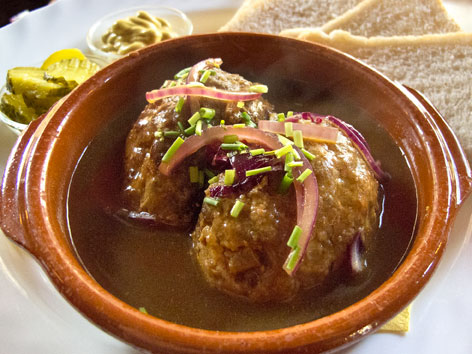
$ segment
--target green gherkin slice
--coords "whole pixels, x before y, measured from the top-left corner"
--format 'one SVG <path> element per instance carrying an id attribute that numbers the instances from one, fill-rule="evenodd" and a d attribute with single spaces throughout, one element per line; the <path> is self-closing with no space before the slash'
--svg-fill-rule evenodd
<path id="1" fill-rule="evenodd" d="M 57 83 L 70 86 L 76 86 L 87 80 L 91 76 L 97 72 L 100 68 L 98 65 L 88 60 L 80 60 L 76 58 L 71 59 L 64 59 L 50 66 L 46 69 L 44 77 L 48 82 Z"/>
<path id="2" fill-rule="evenodd" d="M 41 92 L 41 96 L 63 96 L 70 92 L 73 87 L 71 87 L 63 83 L 53 82 L 45 80 L 45 71 L 41 69 L 32 67 L 17 67 L 7 71 L 7 89 L 14 94 L 22 94 L 25 92 Z"/>
<path id="3" fill-rule="evenodd" d="M 26 105 L 21 94 L 5 93 L 2 97 L 0 103 L 0 110 L 7 116 L 11 119 L 20 123 L 28 124 L 38 116 L 38 113 L 32 108 Z"/>
<path id="4" fill-rule="evenodd" d="M 51 96 L 45 95 L 40 91 L 26 91 L 22 94 L 25 104 L 29 107 L 34 108 L 38 115 L 45 113 L 49 108 L 63 96 Z"/>

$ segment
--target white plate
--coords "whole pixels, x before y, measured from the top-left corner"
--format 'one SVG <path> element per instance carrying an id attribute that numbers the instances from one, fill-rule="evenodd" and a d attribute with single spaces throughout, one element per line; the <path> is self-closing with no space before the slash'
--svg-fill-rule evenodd
<path id="1" fill-rule="evenodd" d="M 110 336 L 93 325 L 78 313 L 59 295 L 41 269 L 30 255 L 4 237 L 0 235 L 0 354 L 81 354 L 85 353 L 102 354 L 137 354 L 138 351 Z M 472 353 L 472 296 L 472 275 L 472 198 L 468 199 L 458 216 L 444 257 L 432 279 L 414 302 L 412 310 L 411 331 L 404 335 L 377 333 L 342 353 L 384 354 L 443 353 L 465 354 Z M 56 50 L 68 47 L 86 49 L 85 38 L 88 29 L 96 19 L 119 8 L 156 3 L 156 0 L 101 0 L 60 0 L 52 5 L 29 14 L 17 22 L 0 29 L 0 42 L 3 48 L 0 52 L 0 74 L 4 75 L 9 68 L 39 62 Z M 197 2 L 193 0 L 161 0 L 159 4 L 177 7 L 187 13 L 194 22 L 196 33 L 214 30 L 224 23 L 242 1 L 220 0 L 201 0 Z M 464 1 L 446 5 L 464 28 L 471 30 L 472 4 Z M 0 171 L 3 171 L 10 150 L 15 142 L 16 136 L 3 126 L 0 130 Z"/>

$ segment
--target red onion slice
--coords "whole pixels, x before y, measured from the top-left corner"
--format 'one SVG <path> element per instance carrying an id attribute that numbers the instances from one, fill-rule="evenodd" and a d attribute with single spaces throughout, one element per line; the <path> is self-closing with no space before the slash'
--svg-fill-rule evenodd
<path id="1" fill-rule="evenodd" d="M 204 130 L 201 135 L 193 135 L 187 138 L 185 141 L 176 152 L 168 163 L 162 162 L 159 167 L 160 172 L 165 175 L 169 175 L 175 167 L 182 162 L 185 158 L 194 153 L 203 147 L 211 144 L 215 142 L 221 142 L 226 135 L 237 135 L 239 140 L 245 140 L 274 150 L 283 146 L 275 135 L 263 131 L 255 128 L 246 127 L 244 128 L 238 128 L 230 126 L 214 126 Z"/>
<path id="2" fill-rule="evenodd" d="M 331 127 L 323 126 L 316 124 L 312 124 L 292 123 L 293 127 L 293 130 L 301 130 L 304 139 L 314 140 L 320 142 L 334 143 L 337 141 L 338 133 L 338 129 Z M 259 129 L 279 134 L 285 134 L 285 122 L 274 121 L 264 120 L 259 120 L 258 125 Z"/>
<path id="3" fill-rule="evenodd" d="M 192 67 L 186 79 L 187 84 L 191 82 L 197 82 L 199 78 L 200 71 L 202 71 L 221 66 L 223 62 L 221 58 L 209 58 L 199 62 Z"/>
<path id="4" fill-rule="evenodd" d="M 288 269 L 287 265 L 288 265 L 289 258 L 288 257 L 284 265 L 284 270 L 292 277 L 299 267 L 304 256 L 310 240 L 312 236 L 317 216 L 319 195 L 316 177 L 311 164 L 308 160 L 298 148 L 294 146 L 300 156 L 304 166 L 300 168 L 293 169 L 294 185 L 296 194 L 297 206 L 297 225 L 301 228 L 302 232 L 298 240 L 297 246 L 300 250 L 298 256 L 292 269 Z M 296 179 L 307 169 L 311 170 L 313 172 L 301 183 Z"/>
<path id="5" fill-rule="evenodd" d="M 214 67 L 219 67 L 223 62 L 221 58 L 209 58 L 199 62 L 192 67 L 186 79 L 186 83 L 188 84 L 191 82 L 199 82 L 199 77 L 200 71 L 210 69 Z M 188 98 L 188 102 L 191 114 L 195 113 L 200 107 L 199 98 L 190 96 Z"/>
<path id="6" fill-rule="evenodd" d="M 333 116 L 327 116 L 327 119 L 333 123 L 340 128 L 353 143 L 359 151 L 363 156 L 366 161 L 370 166 L 377 180 L 381 181 L 389 178 L 389 175 L 382 170 L 378 162 L 374 159 L 372 155 L 365 139 L 353 126 Z"/>
<path id="7" fill-rule="evenodd" d="M 246 101 L 258 99 L 262 95 L 261 93 L 245 92 L 231 92 L 223 90 L 201 86 L 184 85 L 182 86 L 177 86 L 154 90 L 146 93 L 146 100 L 151 103 L 163 98 L 173 96 L 180 96 L 184 95 L 206 97 L 219 100 L 232 101 Z"/>
<path id="8" fill-rule="evenodd" d="M 294 147 L 300 155 L 303 166 L 300 168 L 293 168 L 294 183 L 297 205 L 297 224 L 302 231 L 297 244 L 300 250 L 293 269 L 287 269 L 287 260 L 284 265 L 284 269 L 292 277 L 300 265 L 313 232 L 318 208 L 318 187 L 315 175 L 312 167 L 310 163 L 298 148 Z M 162 162 L 159 167 L 159 171 L 163 174 L 168 176 L 176 166 L 180 164 L 183 160 L 203 147 L 218 141 L 222 141 L 225 135 L 237 135 L 239 140 L 244 140 L 274 150 L 284 146 L 278 139 L 276 135 L 259 129 L 247 127 L 245 128 L 237 128 L 229 126 L 218 126 L 205 129 L 200 136 L 193 135 L 186 139 L 168 163 Z M 296 180 L 306 169 L 313 171 L 302 183 Z"/>
<path id="9" fill-rule="evenodd" d="M 364 246 L 360 231 L 354 237 L 353 241 L 349 248 L 349 262 L 351 269 L 354 274 L 358 274 L 363 270 L 365 266 L 362 257 L 362 253 Z"/>
<path id="10" fill-rule="evenodd" d="M 283 121 L 288 122 L 298 122 L 301 120 L 309 120 L 313 123 L 320 124 L 323 120 L 323 116 L 319 115 L 309 112 L 298 112 L 293 115 L 289 117 L 288 117 Z"/>

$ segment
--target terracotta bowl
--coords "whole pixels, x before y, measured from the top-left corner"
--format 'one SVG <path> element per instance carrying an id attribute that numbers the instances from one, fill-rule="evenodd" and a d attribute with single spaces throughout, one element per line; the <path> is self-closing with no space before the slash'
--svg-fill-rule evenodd
<path id="1" fill-rule="evenodd" d="M 7 236 L 28 250 L 41 264 L 60 293 L 80 312 L 105 331 L 137 347 L 155 352 L 273 352 L 288 351 L 313 353 L 343 348 L 372 333 L 411 302 L 429 279 L 442 255 L 457 210 L 470 192 L 472 180 L 469 165 L 452 131 L 431 104 L 417 92 L 394 83 L 351 57 L 323 46 L 269 35 L 221 33 L 188 37 L 167 41 L 126 56 L 103 69 L 60 102 L 43 119 L 33 122 L 19 139 L 11 154 L 3 178 L 0 215 L 2 228 Z M 339 104 L 340 115 L 345 104 L 352 107 L 346 120 L 354 120 L 360 115 L 366 117 L 360 127 L 370 143 L 379 130 L 385 133 L 403 153 L 404 166 L 410 169 L 414 188 L 409 198 L 416 203 L 416 223 L 409 251 L 401 264 L 390 277 L 366 297 L 335 313 L 310 322 L 274 330 L 247 332 L 225 332 L 186 327 L 144 314 L 109 293 L 84 270 L 71 244 L 67 220 L 67 197 L 72 175 L 79 159 L 90 142 L 116 117 L 128 117 L 122 128 L 127 129 L 146 104 L 144 93 L 155 88 L 179 70 L 207 57 L 222 57 L 225 70 L 268 84 L 272 101 L 284 97 L 306 103 L 312 101 L 322 102 L 326 99 Z M 373 155 L 377 156 L 382 142 L 372 145 Z M 388 154 L 383 162 L 385 169 L 395 169 L 388 163 Z"/>

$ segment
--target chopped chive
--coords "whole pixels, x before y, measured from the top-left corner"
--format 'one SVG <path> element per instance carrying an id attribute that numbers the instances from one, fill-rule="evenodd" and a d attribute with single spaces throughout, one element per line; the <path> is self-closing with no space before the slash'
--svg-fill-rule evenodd
<path id="1" fill-rule="evenodd" d="M 185 129 L 184 129 L 183 125 L 179 120 L 177 123 L 179 129 L 181 133 L 183 133 Z"/>
<path id="2" fill-rule="evenodd" d="M 225 120 L 220 120 L 220 125 L 225 125 Z"/>
<path id="3" fill-rule="evenodd" d="M 169 87 L 172 87 L 177 86 L 177 81 L 171 81 L 169 85 Z"/>
<path id="4" fill-rule="evenodd" d="M 219 202 L 219 200 L 215 198 L 209 197 L 205 197 L 203 201 L 205 203 L 213 206 L 217 206 Z"/>
<path id="5" fill-rule="evenodd" d="M 215 115 L 215 109 L 208 108 L 202 107 L 199 111 L 201 118 L 208 119 L 212 119 Z"/>
<path id="6" fill-rule="evenodd" d="M 189 67 L 184 69 L 183 69 L 176 74 L 175 73 L 174 79 L 183 79 L 187 77 L 191 69 L 191 67 Z"/>
<path id="7" fill-rule="evenodd" d="M 188 121 L 188 123 L 192 126 L 196 124 L 199 119 L 200 121 L 201 117 L 199 112 L 195 112 L 197 113 L 194 113 Z"/>
<path id="8" fill-rule="evenodd" d="M 205 83 L 206 83 L 206 82 L 210 76 L 211 75 L 211 71 L 209 70 L 205 70 L 202 75 L 200 79 L 200 82 Z"/>
<path id="9" fill-rule="evenodd" d="M 197 126 L 193 125 L 189 127 L 184 130 L 184 134 L 187 136 L 189 136 L 195 134 L 195 131 L 196 127 Z"/>
<path id="10" fill-rule="evenodd" d="M 297 247 L 300 236 L 301 236 L 302 230 L 298 225 L 295 225 L 291 234 L 288 241 L 287 240 L 287 245 L 292 248 L 292 249 Z"/>
<path id="11" fill-rule="evenodd" d="M 235 128 L 244 128 L 247 126 L 244 124 L 233 124 L 232 126 Z"/>
<path id="12" fill-rule="evenodd" d="M 277 133 L 278 139 L 283 145 L 294 145 L 294 142 L 291 140 L 282 135 L 278 134 Z"/>
<path id="13" fill-rule="evenodd" d="M 252 127 L 256 127 L 256 125 L 252 120 L 251 116 L 246 112 L 242 112 L 241 115 L 241 117 L 246 125 Z"/>
<path id="14" fill-rule="evenodd" d="M 278 190 L 280 194 L 285 194 L 290 186 L 292 184 L 294 179 L 288 171 L 284 176 L 279 186 L 279 188 Z"/>
<path id="15" fill-rule="evenodd" d="M 268 87 L 266 85 L 258 84 L 260 85 L 256 85 L 250 86 L 249 91 L 252 92 L 263 93 L 267 93 L 268 91 Z"/>
<path id="16" fill-rule="evenodd" d="M 203 168 L 205 169 L 203 170 L 206 176 L 211 179 L 211 178 L 215 177 L 215 173 L 207 168 Z"/>
<path id="17" fill-rule="evenodd" d="M 230 212 L 230 214 L 232 217 L 237 218 L 242 210 L 245 204 L 242 202 L 238 200 L 236 200 L 236 201 L 232 208 Z"/>
<path id="18" fill-rule="evenodd" d="M 197 166 L 190 166 L 189 169 L 189 174 L 190 182 L 193 183 L 198 183 L 199 179 L 199 170 Z"/>
<path id="19" fill-rule="evenodd" d="M 291 122 L 287 122 L 285 123 L 284 124 L 285 132 L 285 136 L 288 137 L 292 137 L 293 135 L 293 123 Z"/>
<path id="20" fill-rule="evenodd" d="M 311 161 L 314 159 L 315 159 L 315 155 L 314 155 L 307 150 L 303 148 L 301 150 L 307 159 Z"/>
<path id="21" fill-rule="evenodd" d="M 301 159 L 300 155 L 296 149 L 293 149 L 293 153 L 294 157 L 295 160 L 299 160 Z"/>
<path id="22" fill-rule="evenodd" d="M 290 152 L 285 155 L 285 159 L 284 170 L 286 171 L 290 171 L 292 170 L 292 166 L 290 166 L 290 162 L 291 164 L 294 160 L 294 157 L 292 152 Z"/>
<path id="23" fill-rule="evenodd" d="M 277 119 L 279 122 L 283 122 L 285 120 L 285 116 L 284 113 L 278 113 L 277 115 Z"/>
<path id="24" fill-rule="evenodd" d="M 294 131 L 293 132 L 293 139 L 296 146 L 300 148 L 304 148 L 303 138 L 302 131 L 300 130 L 296 130 Z"/>
<path id="25" fill-rule="evenodd" d="M 299 167 L 303 166 L 303 162 L 301 161 L 292 161 L 286 164 L 288 165 L 288 166 L 293 168 L 294 167 Z"/>
<path id="26" fill-rule="evenodd" d="M 162 162 L 169 162 L 176 152 L 184 142 L 184 141 L 179 135 L 164 155 L 162 159 Z"/>
<path id="27" fill-rule="evenodd" d="M 149 314 L 148 313 L 145 307 L 139 307 L 139 311 L 145 314 Z"/>
<path id="28" fill-rule="evenodd" d="M 172 80 L 165 80 L 161 87 L 162 88 L 167 88 L 169 85 L 171 81 Z"/>
<path id="29" fill-rule="evenodd" d="M 227 186 L 229 186 L 233 184 L 234 183 L 235 175 L 235 169 L 228 169 L 230 170 L 225 170 L 224 183 Z"/>
<path id="30" fill-rule="evenodd" d="M 287 113 L 287 117 L 289 117 L 293 116 L 294 112 L 293 114 L 293 111 L 288 111 Z"/>
<path id="31" fill-rule="evenodd" d="M 257 149 L 249 150 L 249 153 L 253 156 L 259 155 L 265 153 L 265 149 L 261 148 Z"/>
<path id="32" fill-rule="evenodd" d="M 180 132 L 178 131 L 166 131 L 164 132 L 163 133 L 164 137 L 176 137 L 180 135 Z"/>
<path id="33" fill-rule="evenodd" d="M 209 182 L 207 183 L 212 184 L 218 182 L 219 178 L 218 176 L 215 176 L 213 177 L 207 181 Z"/>
<path id="34" fill-rule="evenodd" d="M 202 132 L 202 124 L 203 124 L 202 120 L 198 120 L 196 123 L 195 128 L 195 134 L 199 136 L 201 136 Z"/>
<path id="35" fill-rule="evenodd" d="M 290 253 L 289 255 L 286 263 L 285 266 L 287 270 L 292 271 L 294 268 L 299 258 L 300 254 L 300 247 L 295 247 Z"/>
<path id="36" fill-rule="evenodd" d="M 223 143 L 221 144 L 221 148 L 224 150 L 230 150 L 235 151 L 235 150 L 239 151 L 244 149 L 248 147 L 244 144 L 239 142 L 235 143 Z"/>
<path id="37" fill-rule="evenodd" d="M 175 112 L 180 113 L 185 102 L 185 99 L 183 97 L 179 97 L 179 99 L 175 107 Z"/>
<path id="38" fill-rule="evenodd" d="M 201 170 L 199 170 L 198 175 L 198 183 L 200 187 L 203 187 L 205 179 L 204 178 L 204 172 Z"/>
<path id="39" fill-rule="evenodd" d="M 312 170 L 307 168 L 302 174 L 301 173 L 299 177 L 297 177 L 297 181 L 300 181 L 298 182 L 303 183 L 306 178 L 313 172 Z"/>
<path id="40" fill-rule="evenodd" d="M 246 177 L 257 175 L 263 173 L 272 171 L 272 166 L 268 166 L 264 167 L 250 170 L 246 170 Z"/>
<path id="41" fill-rule="evenodd" d="M 277 158 L 280 158 L 288 153 L 293 151 L 293 149 L 292 145 L 286 145 L 282 147 L 276 150 L 275 149 L 275 154 Z"/>
<path id="42" fill-rule="evenodd" d="M 238 137 L 237 135 L 225 135 L 223 138 L 223 142 L 226 143 L 233 143 L 237 142 L 239 138 Z"/>
<path id="43" fill-rule="evenodd" d="M 157 138 L 161 138 L 163 135 L 164 134 L 160 131 L 156 131 L 154 134 L 155 137 Z"/>
<path id="44" fill-rule="evenodd" d="M 237 107 L 239 108 L 243 108 L 245 104 L 244 103 L 243 101 L 239 101 L 238 103 L 237 101 Z"/>

